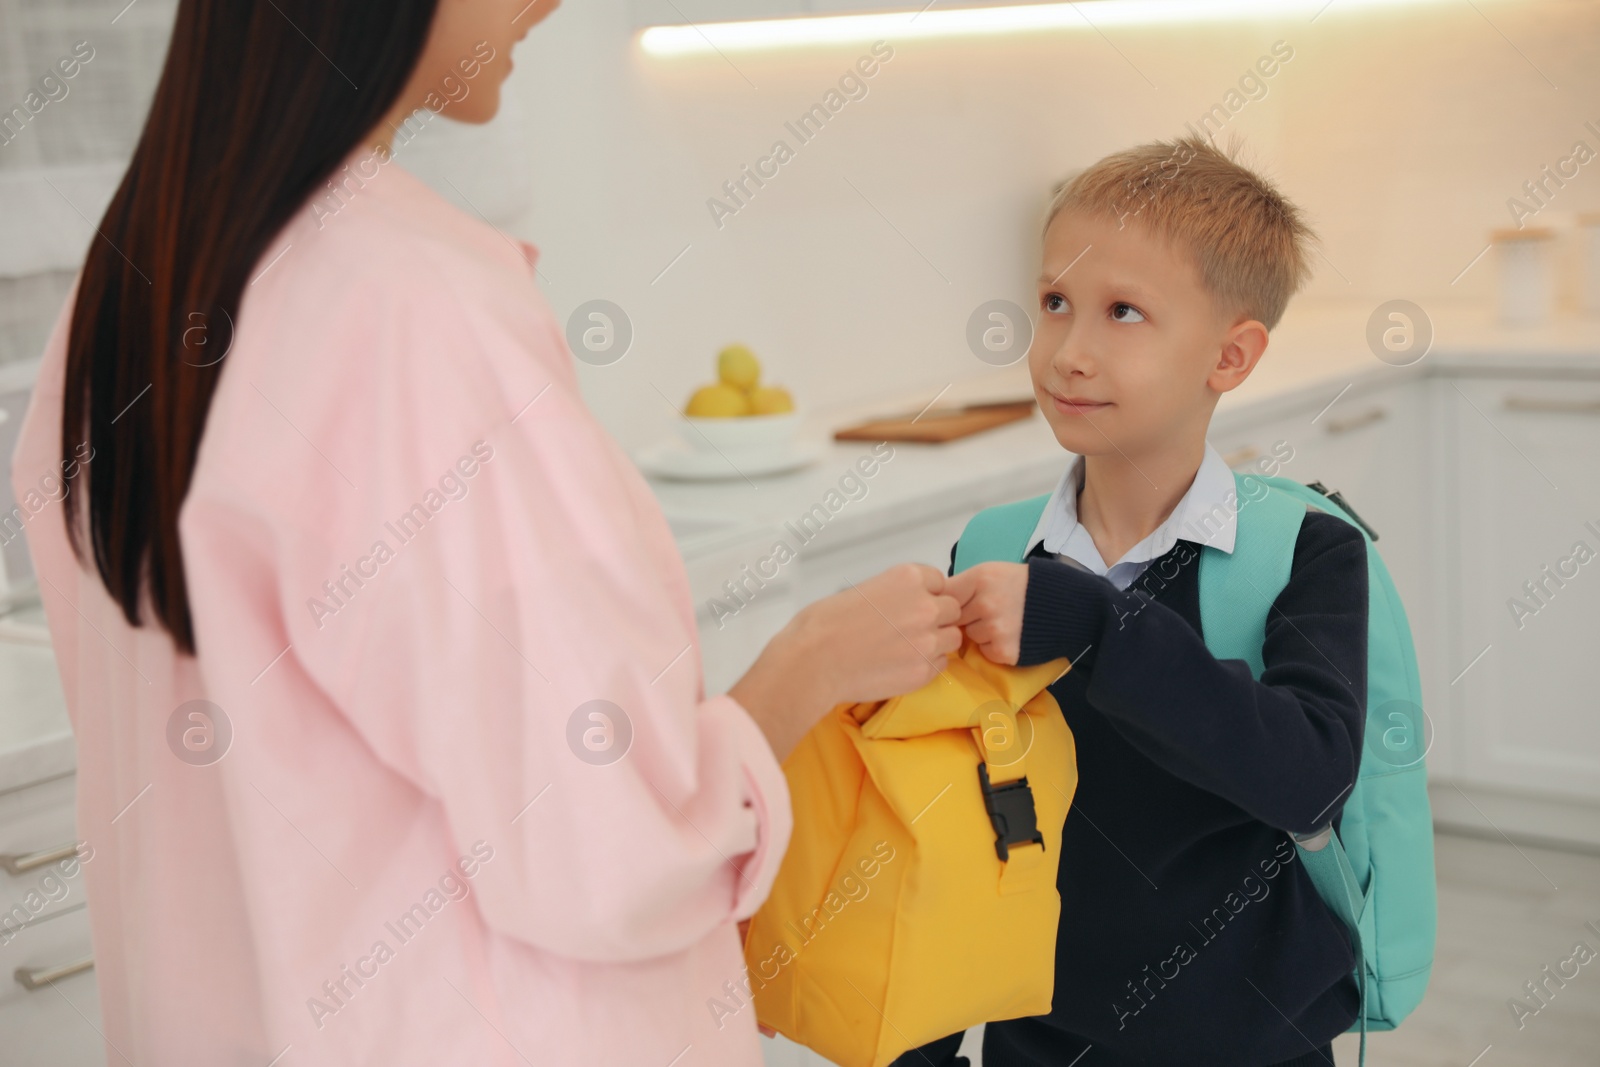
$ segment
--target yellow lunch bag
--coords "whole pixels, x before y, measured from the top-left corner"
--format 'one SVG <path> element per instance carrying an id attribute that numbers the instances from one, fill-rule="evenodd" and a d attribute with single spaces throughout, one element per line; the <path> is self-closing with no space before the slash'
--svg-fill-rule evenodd
<path id="1" fill-rule="evenodd" d="M 986 1021 L 1045 1014 L 1051 1007 L 1060 901 L 1056 883 L 1062 828 L 1077 781 L 1073 736 L 1047 687 L 1068 670 L 1065 657 L 1025 668 L 996 665 L 966 639 L 946 671 L 923 688 L 887 701 L 839 705 L 826 715 L 783 763 L 795 812 L 793 836 L 770 895 L 751 922 L 743 948 L 758 1021 L 844 1067 L 882 1067 L 910 1049 Z"/>

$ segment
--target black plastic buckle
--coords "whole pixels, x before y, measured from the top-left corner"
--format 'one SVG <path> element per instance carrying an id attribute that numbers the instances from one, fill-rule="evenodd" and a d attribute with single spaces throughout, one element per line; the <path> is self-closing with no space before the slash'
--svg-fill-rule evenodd
<path id="1" fill-rule="evenodd" d="M 1003 863 L 1009 860 L 1009 846 L 1036 841 L 1044 849 L 1044 840 L 1037 827 L 1036 811 L 1032 792 L 1026 777 L 997 786 L 992 785 L 988 776 L 986 763 L 980 761 L 977 766 L 985 806 L 997 835 L 995 845 L 998 857 Z"/>
<path id="2" fill-rule="evenodd" d="M 1340 492 L 1336 491 L 1330 491 L 1319 481 L 1305 483 L 1311 488 L 1339 506 L 1347 512 L 1350 516 L 1368 535 L 1372 542 L 1378 540 L 1378 533 L 1345 501 Z"/>

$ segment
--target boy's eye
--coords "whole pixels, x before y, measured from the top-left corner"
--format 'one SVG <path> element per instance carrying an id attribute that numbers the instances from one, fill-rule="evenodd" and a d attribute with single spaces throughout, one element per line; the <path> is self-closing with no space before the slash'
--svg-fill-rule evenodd
<path id="1" fill-rule="evenodd" d="M 1130 304 L 1118 302 L 1112 306 L 1112 316 L 1115 321 L 1124 322 L 1140 322 L 1145 321 L 1141 312 Z M 1119 315 L 1123 310 L 1135 317 L 1127 318 Z"/>
<path id="2" fill-rule="evenodd" d="M 1066 302 L 1064 297 L 1058 293 L 1050 293 L 1044 298 L 1043 307 L 1046 312 L 1057 313 L 1066 310 Z"/>

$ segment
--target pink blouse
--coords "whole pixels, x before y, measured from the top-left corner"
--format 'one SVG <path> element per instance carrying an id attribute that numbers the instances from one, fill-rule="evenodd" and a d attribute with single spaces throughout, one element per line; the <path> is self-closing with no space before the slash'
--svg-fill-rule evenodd
<path id="1" fill-rule="evenodd" d="M 349 181 L 342 201 L 311 201 L 255 265 L 179 523 L 199 657 L 178 656 L 164 630 L 128 627 L 97 579 L 70 555 L 58 505 L 36 487 L 61 471 L 59 440 L 67 302 L 50 341 L 12 469 L 77 741 L 77 800 L 108 1061 L 164 1065 L 759 1065 L 761 1057 L 735 925 L 766 897 L 791 831 L 791 808 L 780 766 L 748 713 L 727 694 L 706 698 L 687 574 L 657 501 L 628 458 L 585 407 L 562 331 L 534 281 L 536 250 L 459 211 L 392 162 Z M 81 494 L 92 458 L 66 483 Z"/>

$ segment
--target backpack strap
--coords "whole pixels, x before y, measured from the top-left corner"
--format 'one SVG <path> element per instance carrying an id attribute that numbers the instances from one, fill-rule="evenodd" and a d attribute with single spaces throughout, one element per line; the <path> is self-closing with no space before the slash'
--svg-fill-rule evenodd
<path id="1" fill-rule="evenodd" d="M 1262 654 L 1267 617 L 1276 599 L 1288 582 L 1300 526 L 1306 513 L 1306 507 L 1259 476 L 1234 472 L 1236 499 L 1236 534 L 1232 553 L 1208 545 L 1202 548 L 1200 564 L 1200 616 L 1206 645 L 1218 659 L 1241 659 L 1248 663 L 1253 676 L 1258 678 L 1264 669 Z"/>
<path id="2" fill-rule="evenodd" d="M 1295 546 L 1309 504 L 1287 488 L 1280 489 L 1261 476 L 1234 472 L 1238 515 L 1233 553 L 1208 546 L 1201 551 L 1200 602 L 1202 625 L 1206 645 L 1218 659 L 1243 659 L 1258 680 L 1264 669 L 1262 654 L 1267 617 L 1290 576 Z M 1345 924 L 1351 937 L 1360 994 L 1360 1064 L 1364 1064 L 1367 1023 L 1366 962 L 1359 925 L 1365 902 L 1359 883 L 1338 834 L 1328 833 L 1320 843 L 1296 840 L 1297 851 L 1319 895 Z M 1354 523 L 1340 508 L 1330 505 L 1327 509 Z"/>
<path id="3" fill-rule="evenodd" d="M 978 563 L 994 561 L 1021 562 L 1028 548 L 1028 542 L 1052 494 L 1044 494 L 1036 497 L 984 509 L 976 514 L 968 523 L 957 543 L 953 571 L 958 573 Z"/>
<path id="4" fill-rule="evenodd" d="M 1367 961 L 1360 929 L 1360 919 L 1366 903 L 1356 875 L 1338 833 L 1329 833 L 1324 846 L 1313 851 L 1300 844 L 1297 851 L 1320 896 L 1345 924 L 1350 935 L 1359 988 L 1360 1044 L 1358 1058 L 1358 1067 L 1364 1067 L 1367 1030 Z"/>

